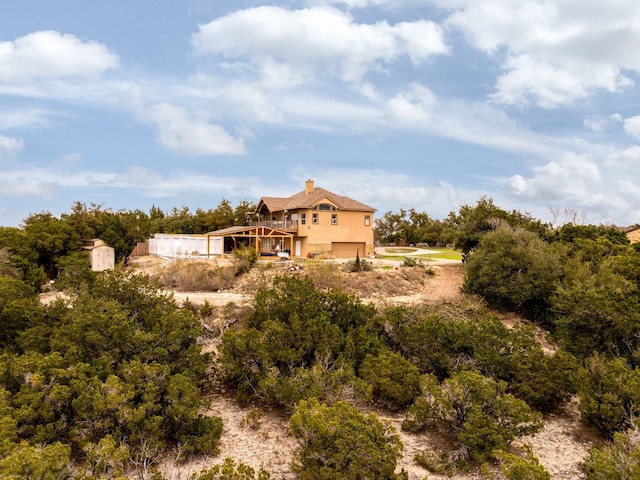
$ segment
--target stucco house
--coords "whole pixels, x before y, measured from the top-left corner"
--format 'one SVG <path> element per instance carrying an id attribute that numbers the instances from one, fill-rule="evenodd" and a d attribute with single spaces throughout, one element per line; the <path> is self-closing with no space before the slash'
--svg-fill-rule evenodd
<path id="1" fill-rule="evenodd" d="M 358 255 L 364 257 L 374 253 L 374 217 L 375 209 L 349 197 L 343 196 L 315 186 L 313 180 L 306 180 L 304 190 L 289 197 L 262 197 L 257 206 L 256 211 L 249 215 L 244 226 L 234 226 L 200 235 L 184 235 L 156 234 L 148 242 L 148 254 L 169 257 L 219 257 L 243 246 L 254 248 L 263 256 L 301 257 L 330 256 L 336 258 L 354 258 Z"/>
<path id="2" fill-rule="evenodd" d="M 637 225 L 629 227 L 625 227 L 622 229 L 631 243 L 635 243 L 640 242 L 640 226 Z"/>
<path id="3" fill-rule="evenodd" d="M 259 250 L 264 253 L 286 251 L 293 256 L 306 257 L 325 254 L 340 258 L 371 255 L 374 249 L 374 217 L 375 209 L 349 197 L 343 196 L 315 186 L 313 180 L 306 180 L 304 190 L 289 197 L 262 197 L 257 206 L 255 217 L 248 222 L 250 226 L 268 228 L 279 232 L 279 235 L 263 236 L 259 237 Z"/>

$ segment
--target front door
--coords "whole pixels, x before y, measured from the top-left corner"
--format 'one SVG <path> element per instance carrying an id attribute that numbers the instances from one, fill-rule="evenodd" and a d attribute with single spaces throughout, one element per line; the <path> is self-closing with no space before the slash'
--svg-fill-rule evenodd
<path id="1" fill-rule="evenodd" d="M 301 242 L 300 240 L 296 240 L 295 243 L 295 256 L 298 256 L 298 258 L 301 254 Z"/>

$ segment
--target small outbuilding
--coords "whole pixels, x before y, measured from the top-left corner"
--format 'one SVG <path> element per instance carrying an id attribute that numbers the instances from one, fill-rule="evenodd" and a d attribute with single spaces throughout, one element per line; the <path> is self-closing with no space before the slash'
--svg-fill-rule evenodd
<path id="1" fill-rule="evenodd" d="M 97 238 L 83 241 L 83 248 L 89 251 L 90 261 L 92 270 L 97 272 L 112 269 L 115 267 L 115 248 L 108 246 L 102 239 Z"/>

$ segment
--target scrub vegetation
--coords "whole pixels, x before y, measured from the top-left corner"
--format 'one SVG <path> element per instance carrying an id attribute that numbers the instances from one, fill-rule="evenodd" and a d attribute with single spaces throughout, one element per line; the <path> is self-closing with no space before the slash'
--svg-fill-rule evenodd
<path id="1" fill-rule="evenodd" d="M 232 459 L 215 458 L 224 434 L 223 420 L 206 408 L 214 397 L 229 394 L 255 412 L 275 412 L 288 420 L 289 433 L 299 444 L 289 460 L 292 479 L 383 478 L 410 478 L 400 464 L 402 441 L 386 417 L 400 415 L 403 435 L 435 434 L 442 440 L 416 456 L 415 463 L 439 475 L 473 470 L 490 478 L 551 478 L 532 451 L 520 445 L 543 428 L 545 416 L 571 403 L 577 405 L 582 422 L 601 438 L 584 460 L 581 469 L 587 479 L 636 478 L 640 472 L 638 432 L 640 409 L 640 249 L 615 227 L 570 224 L 554 227 L 519 212 L 506 212 L 484 198 L 439 222 L 412 210 L 384 214 L 377 225 L 381 239 L 403 238 L 407 243 L 452 244 L 465 256 L 463 294 L 459 302 L 409 305 L 373 304 L 343 288 L 346 276 L 376 275 L 357 257 L 348 273 L 331 266 L 278 274 L 254 287 L 253 300 L 244 308 L 180 305 L 165 289 L 190 280 L 184 289 L 219 289 L 219 279 L 240 278 L 255 269 L 251 252 L 239 252 L 232 270 L 212 274 L 186 263 L 168 272 L 163 284 L 124 265 L 134 243 L 152 231 L 196 233 L 239 223 L 251 206 L 246 201 L 234 209 L 226 202 L 207 212 L 115 212 L 79 203 L 59 219 L 45 212 L 27 218 L 22 228 L 0 227 L 0 478 L 83 479 L 170 479 L 160 466 L 170 457 L 179 464 L 199 457 L 212 459 L 204 469 L 189 474 L 189 480 L 271 478 L 271 473 Z M 113 271 L 91 273 L 80 239 L 100 236 L 116 246 L 121 264 Z M 63 297 L 44 305 L 37 294 L 53 280 Z M 516 315 L 523 320 L 507 325 L 506 315 Z M 262 420 L 256 416 L 250 423 L 256 427 Z"/>

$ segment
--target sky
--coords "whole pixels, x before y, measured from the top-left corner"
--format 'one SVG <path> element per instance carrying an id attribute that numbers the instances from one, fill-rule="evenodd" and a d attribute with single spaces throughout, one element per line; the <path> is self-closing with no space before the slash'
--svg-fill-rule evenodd
<path id="1" fill-rule="evenodd" d="M 306 178 L 329 191 L 352 197 L 377 209 L 377 215 L 412 208 L 438 219 L 487 195 L 501 208 L 526 212 L 545 221 L 558 220 L 558 212 L 572 212 L 588 223 L 626 225 L 640 224 L 640 1 L 553 0 L 310 0 L 270 2 L 243 0 L 22 0 L 4 4 L 0 18 L 0 226 L 18 226 L 31 214 L 47 211 L 58 216 L 78 201 L 113 209 L 215 208 L 224 198 L 233 204 L 266 196 L 288 196 L 303 190 Z"/>

